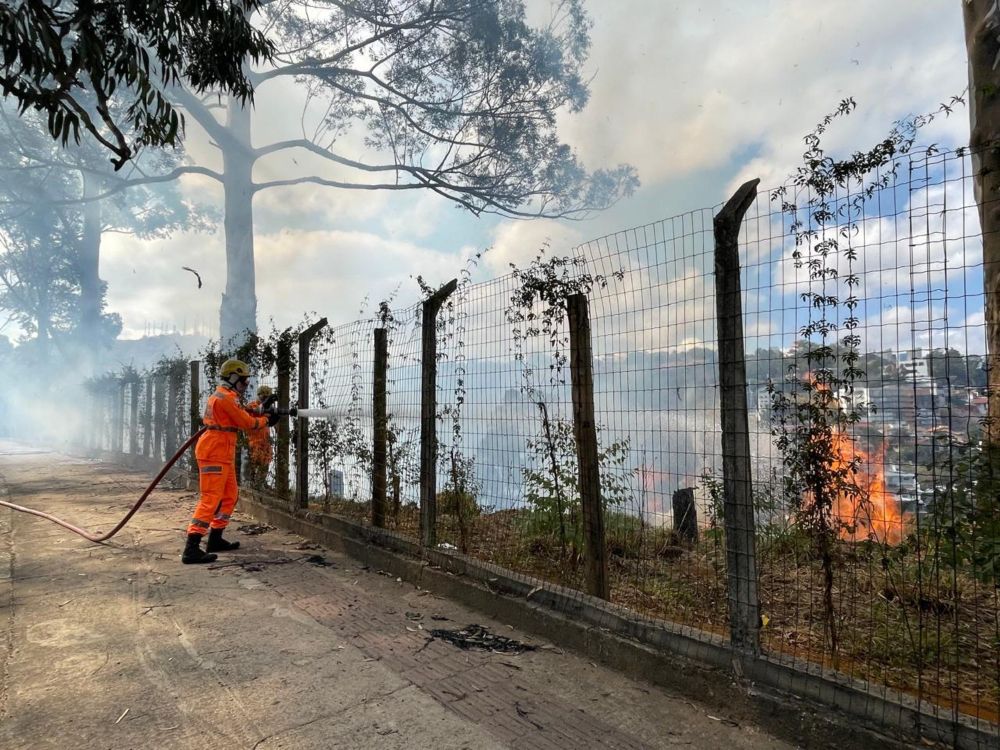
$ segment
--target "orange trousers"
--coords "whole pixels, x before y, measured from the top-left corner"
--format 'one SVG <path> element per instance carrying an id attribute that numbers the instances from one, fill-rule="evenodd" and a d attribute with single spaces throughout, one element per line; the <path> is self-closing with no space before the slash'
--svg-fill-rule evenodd
<path id="1" fill-rule="evenodd" d="M 199 485 L 201 497 L 192 517 L 188 530 L 189 534 L 205 535 L 209 529 L 224 529 L 228 524 L 238 496 L 235 464 L 199 460 Z"/>

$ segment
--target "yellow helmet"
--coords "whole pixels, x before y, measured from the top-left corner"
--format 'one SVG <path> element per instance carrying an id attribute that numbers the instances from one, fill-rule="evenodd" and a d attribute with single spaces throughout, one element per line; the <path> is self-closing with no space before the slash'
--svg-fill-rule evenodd
<path id="1" fill-rule="evenodd" d="M 257 388 L 257 394 L 258 398 L 263 399 L 272 396 L 273 392 L 272 388 L 266 385 L 262 385 Z"/>
<path id="2" fill-rule="evenodd" d="M 250 377 L 250 367 L 245 363 L 236 359 L 228 359 L 222 365 L 220 371 L 220 375 L 223 380 L 229 381 L 233 375 L 242 378 L 246 378 Z"/>

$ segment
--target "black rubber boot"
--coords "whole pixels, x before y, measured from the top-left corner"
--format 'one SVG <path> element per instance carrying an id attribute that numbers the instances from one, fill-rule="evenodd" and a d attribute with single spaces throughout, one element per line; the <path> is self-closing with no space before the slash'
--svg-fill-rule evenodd
<path id="1" fill-rule="evenodd" d="M 213 562 L 217 559 L 217 555 L 201 551 L 200 547 L 201 535 L 192 533 L 187 536 L 186 544 L 181 559 L 183 564 L 196 564 L 209 563 Z"/>
<path id="2" fill-rule="evenodd" d="M 208 540 L 206 546 L 207 552 L 230 551 L 240 548 L 240 542 L 229 542 L 222 538 L 223 529 L 216 528 L 212 528 L 209 533 Z"/>

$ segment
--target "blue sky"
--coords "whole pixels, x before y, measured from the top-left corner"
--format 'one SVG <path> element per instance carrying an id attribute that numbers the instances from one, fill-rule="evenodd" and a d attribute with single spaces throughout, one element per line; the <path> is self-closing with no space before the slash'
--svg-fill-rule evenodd
<path id="1" fill-rule="evenodd" d="M 760 176 L 763 186 L 779 185 L 800 159 L 803 135 L 845 95 L 857 99 L 858 111 L 830 132 L 829 144 L 844 151 L 870 144 L 906 115 L 928 111 L 965 88 L 967 74 L 960 5 L 952 0 L 838 0 L 834 3 L 769 0 L 724 1 L 590 0 L 593 46 L 587 69 L 592 78 L 590 103 L 582 113 L 560 116 L 561 132 L 588 165 L 595 168 L 626 162 L 635 165 L 643 184 L 635 195 L 587 222 L 478 220 L 433 195 L 394 196 L 306 187 L 262 193 L 255 204 L 258 294 L 261 323 L 269 316 L 286 325 L 312 309 L 336 322 L 354 319 L 365 295 L 378 301 L 398 287 L 400 305 L 416 299 L 419 291 L 410 277 L 420 274 L 435 284 L 455 276 L 468 256 L 490 246 L 480 271 L 485 276 L 505 273 L 509 262 L 526 263 L 546 239 L 557 249 L 568 249 L 588 239 L 723 201 L 742 180 Z M 215 330 L 225 271 L 221 232 L 146 242 L 117 235 L 106 242 L 101 274 L 109 283 L 109 306 L 124 317 L 126 337 L 139 336 L 150 322 Z M 302 94 L 288 81 L 258 92 L 255 120 L 256 146 L 282 135 Z M 925 138 L 953 146 L 967 142 L 968 114 L 962 111 L 928 130 Z M 184 189 L 210 203 L 222 203 L 215 185 L 192 177 Z M 203 135 L 191 126 L 187 146 L 200 158 L 213 158 Z M 288 163 L 260 164 L 257 179 L 286 175 Z M 528 0 L 529 14 L 540 21 L 549 10 L 549 0 Z M 182 265 L 199 268 L 206 285 L 198 291 Z"/>

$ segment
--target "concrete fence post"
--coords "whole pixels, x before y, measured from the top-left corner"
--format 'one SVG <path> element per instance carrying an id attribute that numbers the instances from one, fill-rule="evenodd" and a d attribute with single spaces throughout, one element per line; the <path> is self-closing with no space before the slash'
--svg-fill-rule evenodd
<path id="1" fill-rule="evenodd" d="M 577 451 L 579 484 L 584 533 L 584 546 L 588 593 L 603 599 L 610 599 L 609 573 L 599 466 L 599 459 L 595 417 L 593 382 L 591 333 L 587 297 L 582 292 L 566 297 L 570 340 L 570 360 L 574 429 Z"/>
<path id="2" fill-rule="evenodd" d="M 675 491 L 672 496 L 673 526 L 674 531 L 679 539 L 687 542 L 694 543 L 698 542 L 698 520 L 693 488 L 682 488 Z"/>
<path id="3" fill-rule="evenodd" d="M 753 506 L 742 304 L 738 239 L 743 218 L 755 199 L 759 180 L 754 179 L 741 186 L 714 218 L 716 296 L 719 358 L 721 435 L 723 463 L 724 526 L 725 530 L 731 643 L 734 649 L 753 654 L 759 653 L 760 622 L 755 544 L 755 522 Z"/>
<path id="4" fill-rule="evenodd" d="M 289 494 L 290 436 L 290 420 L 283 419 L 278 422 L 276 429 L 275 484 L 276 493 L 283 498 L 287 498 Z M 291 342 L 286 331 L 280 338 L 277 345 L 277 386 L 278 406 L 282 409 L 288 409 L 290 405 Z"/>
<path id="5" fill-rule="evenodd" d="M 420 540 L 425 547 L 436 546 L 436 484 L 437 462 L 436 405 L 436 359 L 437 355 L 436 322 L 440 308 L 457 287 L 457 279 L 452 279 L 422 303 L 421 406 L 420 433 Z"/>
<path id="6" fill-rule="evenodd" d="M 309 436 L 308 419 L 299 417 L 296 432 L 296 497 L 299 508 L 308 508 L 309 493 L 308 440 Z M 298 408 L 309 408 L 309 384 L 310 374 L 309 347 L 316 334 L 327 325 L 327 318 L 322 318 L 300 334 L 298 341 Z"/>
<path id="7" fill-rule="evenodd" d="M 387 409 L 387 380 L 388 358 L 387 332 L 385 328 L 375 328 L 374 333 L 373 396 L 373 452 L 372 475 L 372 507 L 371 511 L 372 525 L 381 528 L 385 526 L 386 517 L 387 467 L 387 444 L 388 440 Z"/>

